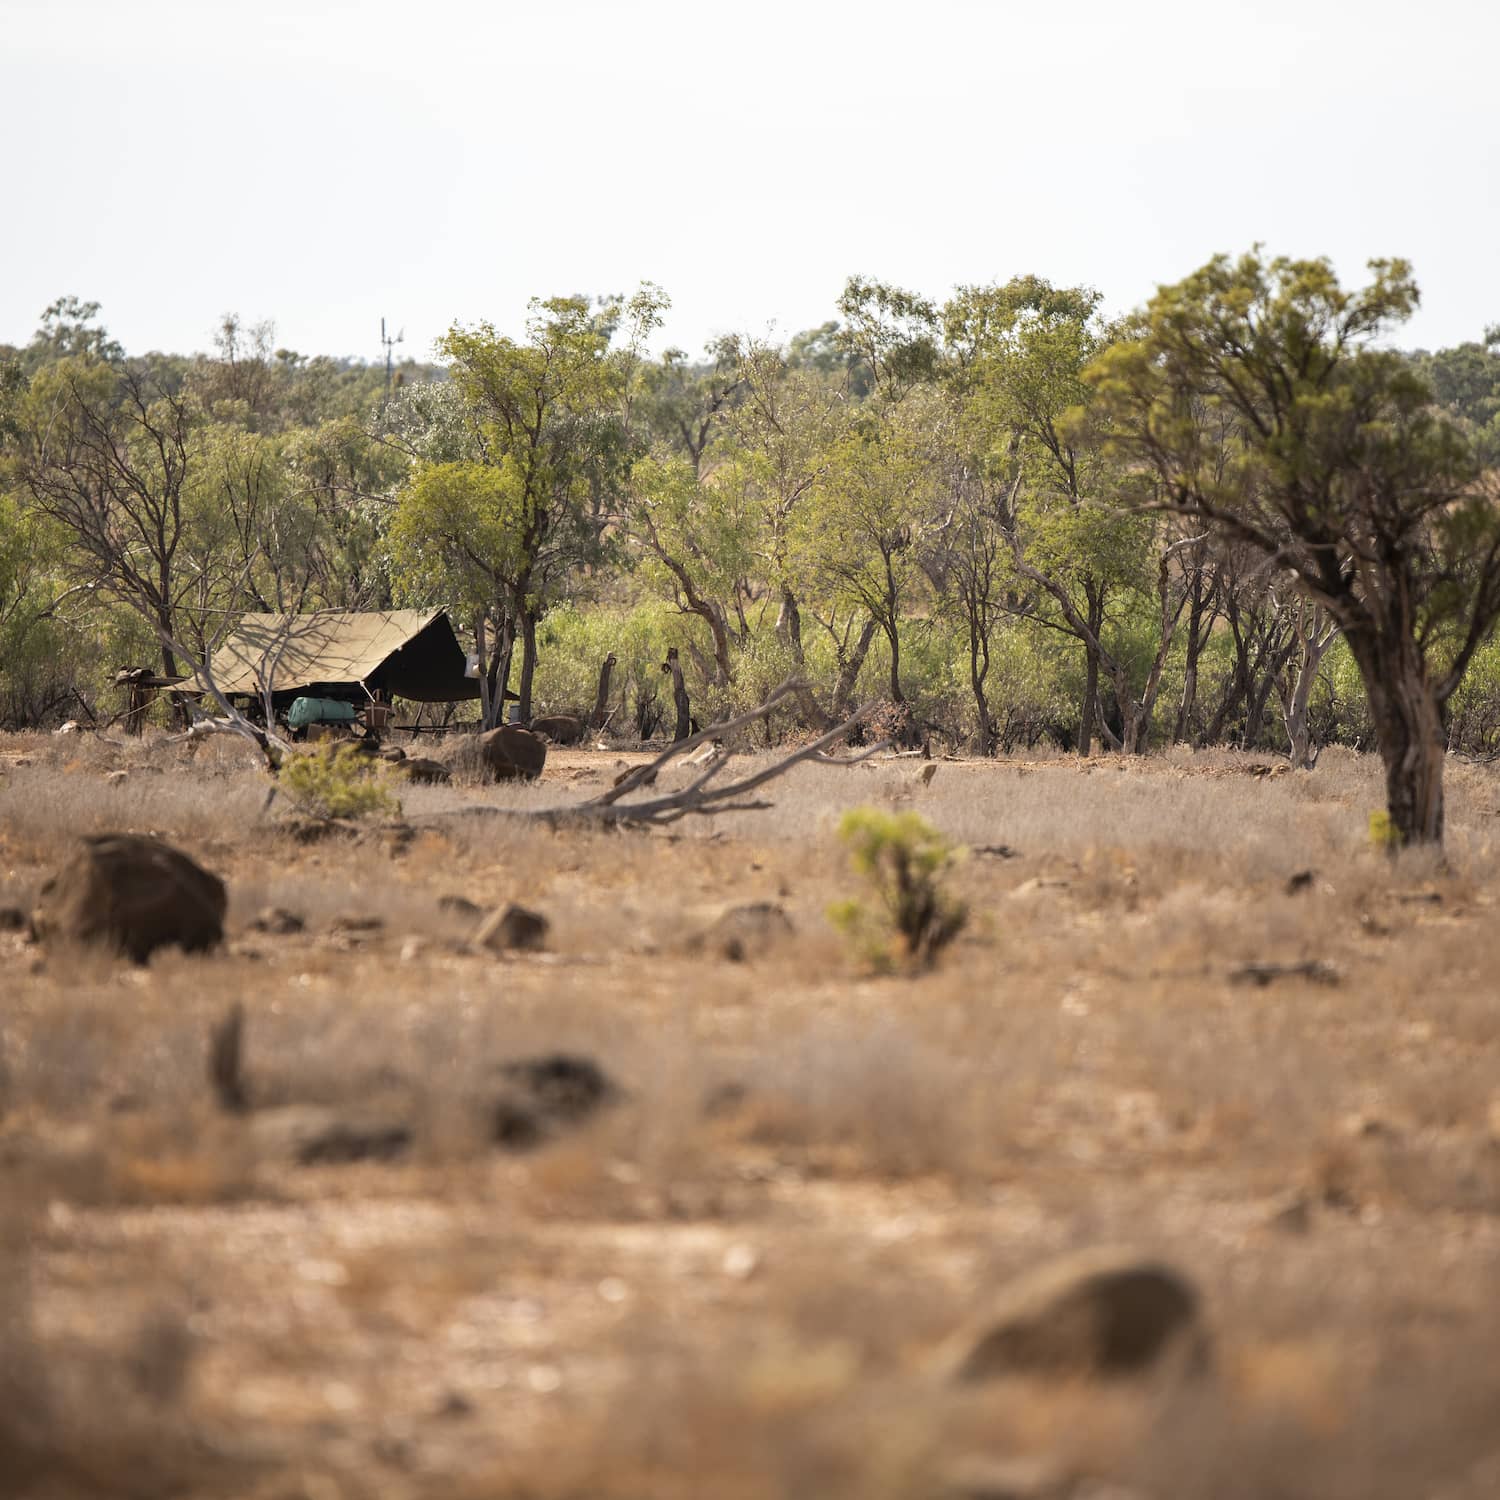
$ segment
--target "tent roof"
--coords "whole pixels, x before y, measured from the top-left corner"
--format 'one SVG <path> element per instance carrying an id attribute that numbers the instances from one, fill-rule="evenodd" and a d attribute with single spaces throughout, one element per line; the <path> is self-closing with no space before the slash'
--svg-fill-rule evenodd
<path id="1" fill-rule="evenodd" d="M 313 687 L 377 687 L 419 701 L 451 701 L 477 695 L 477 684 L 464 677 L 465 657 L 444 611 L 350 612 L 327 610 L 304 615 L 248 614 L 213 654 L 212 668 L 218 689 L 227 695 L 257 695 L 267 679 L 278 696 Z"/>

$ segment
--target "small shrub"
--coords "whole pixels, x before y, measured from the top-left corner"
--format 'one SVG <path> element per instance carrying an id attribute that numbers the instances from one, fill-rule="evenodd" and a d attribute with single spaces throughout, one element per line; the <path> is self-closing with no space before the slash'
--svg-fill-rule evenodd
<path id="1" fill-rule="evenodd" d="M 349 743 L 289 757 L 282 766 L 278 786 L 303 813 L 320 818 L 357 818 L 371 814 L 399 814 L 402 808 L 389 783 L 390 768 L 373 761 Z"/>
<path id="2" fill-rule="evenodd" d="M 839 837 L 850 849 L 854 868 L 872 885 L 879 904 L 874 911 L 857 899 L 834 903 L 828 916 L 879 967 L 890 968 L 899 957 L 924 968 L 934 962 L 938 953 L 960 932 L 967 918 L 967 908 L 942 889 L 942 881 L 960 853 L 919 814 L 866 807 L 848 810 L 839 824 Z"/>
<path id="3" fill-rule="evenodd" d="M 1399 849 L 1401 842 L 1401 834 L 1387 811 L 1383 809 L 1370 812 L 1368 823 L 1368 835 L 1371 846 L 1378 851 L 1392 853 Z"/>

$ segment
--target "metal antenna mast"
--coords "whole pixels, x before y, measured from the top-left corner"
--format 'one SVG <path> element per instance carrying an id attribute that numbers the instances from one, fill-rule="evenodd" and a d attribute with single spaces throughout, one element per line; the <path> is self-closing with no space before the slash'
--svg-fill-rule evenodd
<path id="1" fill-rule="evenodd" d="M 384 400 L 388 402 L 391 392 L 393 376 L 393 346 L 404 342 L 404 329 L 393 337 L 388 336 L 386 320 L 382 316 L 381 323 L 381 340 L 385 353 L 385 379 Z"/>

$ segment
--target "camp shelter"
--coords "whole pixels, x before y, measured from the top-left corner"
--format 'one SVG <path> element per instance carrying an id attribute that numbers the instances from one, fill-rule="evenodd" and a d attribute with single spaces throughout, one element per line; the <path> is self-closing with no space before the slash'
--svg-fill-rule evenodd
<path id="1" fill-rule="evenodd" d="M 445 611 L 354 612 L 327 610 L 301 615 L 247 614 L 234 631 L 213 653 L 210 665 L 217 688 L 228 697 L 260 697 L 268 684 L 278 711 L 300 694 L 363 701 L 369 696 L 399 697 L 419 702 L 452 702 L 479 697 L 478 681 L 466 675 L 467 658 Z"/>

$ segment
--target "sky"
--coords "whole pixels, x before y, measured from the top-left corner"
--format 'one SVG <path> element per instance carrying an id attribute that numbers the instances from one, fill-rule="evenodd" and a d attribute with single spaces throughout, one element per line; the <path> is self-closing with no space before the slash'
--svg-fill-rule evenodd
<path id="1" fill-rule="evenodd" d="M 620 293 L 650 279 L 673 299 L 658 342 L 696 352 L 723 331 L 785 337 L 828 320 L 845 279 L 858 272 L 930 295 L 1026 273 L 1099 289 L 1110 312 L 1127 310 L 1221 251 L 1327 255 L 1351 283 L 1373 256 L 1413 261 L 1424 304 L 1394 342 L 1433 348 L 1473 338 L 1500 319 L 1500 113 L 1492 103 L 1500 8 L 1490 0 L 1136 0 L 670 3 L 665 0 L 488 0 L 0 0 L 0 137 L 6 144 L 0 243 L 0 342 L 25 342 L 46 305 L 66 293 L 103 303 L 102 320 L 130 352 L 205 350 L 223 313 L 276 322 L 276 344 L 303 352 L 380 358 L 380 318 L 406 335 L 397 355 L 431 358 L 433 341 L 456 320 L 520 332 L 531 296 Z"/>

